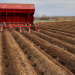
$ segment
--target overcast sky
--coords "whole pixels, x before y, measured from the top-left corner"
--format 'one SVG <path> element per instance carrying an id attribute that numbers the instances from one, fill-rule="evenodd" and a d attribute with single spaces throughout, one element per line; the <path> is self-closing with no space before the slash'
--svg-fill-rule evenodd
<path id="1" fill-rule="evenodd" d="M 35 15 L 36 16 L 40 16 L 44 15 L 49 16 L 75 16 L 75 0 L 0 0 L 1 3 L 21 3 L 25 4 L 23 3 L 30 4 L 35 4 L 35 10 L 36 8 Z"/>

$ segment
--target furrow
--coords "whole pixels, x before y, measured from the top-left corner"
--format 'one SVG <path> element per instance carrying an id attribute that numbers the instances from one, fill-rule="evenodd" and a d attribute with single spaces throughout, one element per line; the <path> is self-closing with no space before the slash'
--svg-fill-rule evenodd
<path id="1" fill-rule="evenodd" d="M 75 38 L 75 35 L 73 34 L 60 31 L 50 29 L 46 29 L 46 31 L 48 31 L 60 34 L 71 37 Z"/>
<path id="2" fill-rule="evenodd" d="M 73 45 L 69 43 L 65 42 L 54 37 L 49 36 L 45 34 L 44 35 L 44 30 L 43 33 L 33 32 L 32 33 L 47 41 L 55 45 L 61 47 L 59 48 L 65 49 L 65 50 L 70 52 L 74 54 L 75 54 L 75 45 Z"/>
<path id="3" fill-rule="evenodd" d="M 2 41 L 1 32 L 0 34 L 0 75 L 2 75 L 2 68 L 3 70 L 2 65 Z"/>
<path id="4" fill-rule="evenodd" d="M 54 33 L 47 31 L 42 30 L 39 32 L 41 32 L 52 37 L 54 37 L 60 40 L 62 40 L 68 43 L 75 45 L 75 39 L 71 37 L 65 36 L 60 34 Z"/>
<path id="5" fill-rule="evenodd" d="M 5 42 L 5 44 L 7 52 L 8 62 L 9 62 L 8 66 L 9 70 L 8 73 L 11 75 L 37 75 L 33 69 L 32 67 L 31 69 L 30 63 L 29 65 L 25 56 L 24 58 L 24 55 L 22 51 L 21 50 L 20 48 L 19 50 L 19 45 L 18 47 L 12 36 L 10 32 L 4 32 L 3 36 L 4 34 L 3 38 L 4 36 Z"/>
<path id="6" fill-rule="evenodd" d="M 18 32 L 15 31 L 13 34 L 13 35 L 15 39 L 19 44 L 19 46 L 23 49 L 24 53 L 25 53 L 30 57 L 28 57 L 31 61 L 32 62 L 33 62 L 36 69 L 38 70 L 39 74 L 40 75 L 68 75 L 69 74 L 70 75 L 70 73 L 67 72 L 62 68 L 56 65 L 44 55 L 34 46 L 34 44 L 25 37 Z M 22 46 L 22 44 L 23 44 L 23 45 Z"/>
<path id="7" fill-rule="evenodd" d="M 69 70 L 74 73 L 75 68 L 74 64 L 75 65 L 74 61 L 75 63 L 75 55 L 72 54 L 54 45 L 40 38 L 39 37 L 27 32 L 28 31 L 23 31 L 23 35 L 30 39 L 32 41 L 43 50 L 50 55 L 56 60 L 60 62 L 63 66 L 67 67 Z M 66 55 L 67 55 L 67 56 L 66 57 Z M 67 66 L 67 65 L 68 65 L 69 66 Z"/>

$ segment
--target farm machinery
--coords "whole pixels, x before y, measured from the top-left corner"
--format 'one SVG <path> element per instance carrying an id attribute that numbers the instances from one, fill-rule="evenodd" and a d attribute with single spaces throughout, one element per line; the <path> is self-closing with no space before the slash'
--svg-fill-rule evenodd
<path id="1" fill-rule="evenodd" d="M 34 18 L 35 8 L 34 4 L 12 4 L 4 3 L 0 3 L 0 31 L 3 32 L 5 28 L 6 29 L 9 29 L 12 34 L 12 30 L 14 27 L 19 28 L 19 31 L 22 32 L 22 28 L 27 28 L 28 31 L 31 32 L 31 28 L 33 28 L 37 30 L 39 32 L 38 26 L 34 26 L 36 25 L 32 22 L 34 22 Z"/>

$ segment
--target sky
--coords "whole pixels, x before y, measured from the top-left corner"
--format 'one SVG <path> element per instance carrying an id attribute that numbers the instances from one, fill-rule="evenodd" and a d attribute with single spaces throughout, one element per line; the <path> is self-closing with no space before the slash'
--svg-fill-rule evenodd
<path id="1" fill-rule="evenodd" d="M 34 4 L 35 6 L 35 14 L 33 14 L 37 17 L 45 15 L 46 16 L 75 16 L 75 0 L 0 0 L 0 3 L 16 3 L 29 4 Z"/>

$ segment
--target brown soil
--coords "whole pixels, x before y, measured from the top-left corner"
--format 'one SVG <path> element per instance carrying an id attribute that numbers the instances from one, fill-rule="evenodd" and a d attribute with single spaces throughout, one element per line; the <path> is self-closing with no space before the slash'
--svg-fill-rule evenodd
<path id="1" fill-rule="evenodd" d="M 74 34 L 75 34 L 75 21 L 63 21 L 59 22 L 48 22 L 42 23 L 40 22 L 35 24 L 39 26 L 39 29 L 49 30 L 47 29 L 51 30 L 55 30 L 57 31 L 64 32 Z"/>
<path id="2" fill-rule="evenodd" d="M 49 33 L 51 32 L 42 30 L 39 32 L 43 32 L 41 33 L 35 32 L 33 31 L 32 33 L 47 41 L 62 48 L 63 49 L 64 49 L 74 54 L 75 54 L 75 45 L 73 45 L 69 43 L 63 41 L 59 39 L 54 38 L 56 37 L 49 36 L 47 36 L 51 34 Z M 47 35 L 46 36 L 46 34 L 47 34 Z M 63 37 L 62 38 L 63 40 Z"/>
<path id="3" fill-rule="evenodd" d="M 36 25 L 38 25 L 40 29 L 40 32 L 33 31 L 30 33 L 27 31 L 26 31 L 23 29 L 22 35 L 20 32 L 13 30 L 13 31 L 12 35 L 9 31 L 5 31 L 1 33 L 0 34 L 0 75 L 75 75 L 75 21 L 64 21 L 62 22 L 56 22 L 40 23 L 36 23 Z"/>
<path id="4" fill-rule="evenodd" d="M 24 36 L 25 36 L 35 43 L 36 45 L 40 46 L 40 48 L 44 50 L 44 51 L 50 55 L 55 59 L 58 61 L 64 66 L 71 70 L 74 69 L 75 69 L 75 66 L 72 65 L 75 65 L 74 61 L 75 63 L 75 55 L 72 54 L 67 51 L 60 48 L 42 39 L 36 36 L 34 36 L 41 33 L 35 32 L 35 34 L 36 35 L 34 35 L 27 32 L 28 31 L 23 31 Z M 70 61 L 72 63 L 67 63 Z M 66 57 L 66 55 L 67 55 L 67 56 Z"/>
<path id="5" fill-rule="evenodd" d="M 13 75 L 37 75 L 35 71 L 34 70 L 27 61 L 28 61 L 26 57 L 23 53 L 21 49 L 19 47 L 15 42 L 12 36 L 9 32 L 4 32 L 2 35 L 2 37 L 3 41 L 2 39 L 3 45 L 3 61 L 4 59 L 3 64 L 3 71 L 2 75 L 10 75 L 8 74 Z M 9 39 L 9 37 L 10 37 L 10 38 Z"/>
<path id="6" fill-rule="evenodd" d="M 25 37 L 22 35 L 19 34 L 21 33 L 15 32 L 13 34 L 14 38 L 16 38 L 16 39 L 19 44 L 19 45 L 24 51 L 25 53 L 27 50 L 27 54 L 32 64 L 33 63 L 37 65 L 35 65 L 37 72 L 38 70 L 39 74 L 40 75 L 43 73 L 44 75 L 48 74 L 47 75 L 51 74 L 52 75 L 56 74 L 57 75 L 63 74 L 66 75 L 64 74 L 68 74 L 69 71 L 67 72 L 61 67 L 60 67 L 55 64 L 44 55 L 34 46 L 34 44 Z M 23 43 L 23 47 L 22 45 Z M 15 37 L 15 35 L 16 35 L 16 36 Z M 57 71 L 58 71 L 58 72 L 57 73 Z M 62 73 L 62 71 L 63 71 L 63 72 Z M 66 72 L 66 73 L 65 73 L 65 72 Z"/>
<path id="7" fill-rule="evenodd" d="M 42 31 L 40 32 L 47 34 L 45 35 L 50 35 L 48 36 L 54 37 L 60 40 L 62 40 L 68 43 L 75 45 L 75 38 L 70 37 L 66 36 L 66 37 L 63 35 L 51 32 L 47 31 L 40 30 Z"/>
<path id="8" fill-rule="evenodd" d="M 75 35 L 70 33 L 65 32 L 61 32 L 57 30 L 47 29 L 45 30 L 56 33 L 67 36 L 75 38 Z"/>
<path id="9" fill-rule="evenodd" d="M 0 74 L 2 75 L 2 45 L 1 36 L 1 32 L 0 34 Z"/>

